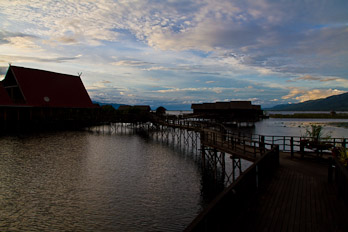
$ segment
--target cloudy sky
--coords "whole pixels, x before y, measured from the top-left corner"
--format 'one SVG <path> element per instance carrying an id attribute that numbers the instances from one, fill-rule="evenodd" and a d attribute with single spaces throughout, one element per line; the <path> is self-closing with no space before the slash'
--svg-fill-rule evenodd
<path id="1" fill-rule="evenodd" d="M 9 64 L 76 75 L 82 72 L 82 79 L 92 99 L 98 102 L 132 104 L 147 104 L 155 108 L 161 105 L 169 109 L 184 109 L 193 103 L 238 100 L 251 100 L 253 104 L 260 104 L 265 107 L 286 103 L 294 103 L 348 92 L 348 0 L 342 0 L 225 0 L 78 0 L 0 0 L 0 76 L 4 76 Z"/>

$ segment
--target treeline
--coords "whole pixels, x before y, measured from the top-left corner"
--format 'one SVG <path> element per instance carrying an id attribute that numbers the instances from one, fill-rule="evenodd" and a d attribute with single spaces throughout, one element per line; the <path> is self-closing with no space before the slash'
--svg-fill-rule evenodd
<path id="1" fill-rule="evenodd" d="M 331 112 L 333 113 L 303 113 L 285 114 L 270 114 L 269 117 L 272 118 L 296 118 L 307 119 L 305 118 L 312 119 L 348 119 L 348 114 L 346 113 L 337 113 Z"/>

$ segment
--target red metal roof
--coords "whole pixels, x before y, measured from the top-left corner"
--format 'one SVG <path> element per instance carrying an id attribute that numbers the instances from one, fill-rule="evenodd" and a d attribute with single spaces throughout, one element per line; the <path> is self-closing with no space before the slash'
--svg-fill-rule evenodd
<path id="1" fill-rule="evenodd" d="M 43 106 L 56 107 L 79 108 L 91 108 L 95 107 L 92 102 L 79 76 L 68 75 L 41 70 L 27 68 L 14 66 L 9 66 L 12 72 L 24 97 L 27 106 Z"/>
<path id="2" fill-rule="evenodd" d="M 0 83 L 0 106 L 4 106 L 13 105 L 13 102 L 9 96 L 7 92 L 3 86 L 1 82 Z"/>

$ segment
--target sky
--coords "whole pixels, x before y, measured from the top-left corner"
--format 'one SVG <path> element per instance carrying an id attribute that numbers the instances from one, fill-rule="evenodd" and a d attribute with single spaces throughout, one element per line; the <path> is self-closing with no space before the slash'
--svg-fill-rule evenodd
<path id="1" fill-rule="evenodd" d="M 80 76 L 92 100 L 97 102 L 108 103 L 149 105 L 155 110 L 159 105 L 172 110 L 189 109 L 192 103 L 243 100 L 258 104 L 265 108 L 280 104 L 296 103 L 344 93 L 348 91 L 348 0 L 342 0 L 192 0 L 9 0 L 0 0 L 0 79 L 5 76 L 9 64 Z"/>

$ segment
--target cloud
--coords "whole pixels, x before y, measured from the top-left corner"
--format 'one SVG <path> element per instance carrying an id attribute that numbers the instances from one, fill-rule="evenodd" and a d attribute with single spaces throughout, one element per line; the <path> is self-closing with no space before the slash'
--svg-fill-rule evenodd
<path id="1" fill-rule="evenodd" d="M 299 77 L 294 80 L 298 80 L 313 81 L 325 82 L 334 81 L 341 81 L 342 79 L 343 78 L 333 77 L 321 77 L 309 75 L 304 75 L 306 76 Z"/>
<path id="2" fill-rule="evenodd" d="M 30 62 L 44 62 L 57 63 L 61 63 L 78 59 L 78 57 L 54 57 L 48 58 L 50 57 L 44 58 L 39 57 L 23 56 L 14 56 L 4 55 L 0 57 L 0 62 L 5 63 L 11 63 Z"/>
<path id="3" fill-rule="evenodd" d="M 20 49 L 40 49 L 40 46 L 37 45 L 36 42 L 38 39 L 36 36 L 22 33 L 12 32 L 11 32 L 0 30 L 0 45 L 3 44 L 5 44 L 16 47 Z"/>
<path id="4" fill-rule="evenodd" d="M 143 66 L 149 65 L 153 64 L 148 62 L 136 60 L 119 60 L 121 61 L 113 62 L 112 65 L 119 66 Z"/>
<path id="5" fill-rule="evenodd" d="M 110 85 L 109 84 L 113 82 L 103 80 L 101 81 L 95 82 L 88 86 L 86 86 L 86 89 L 91 90 L 99 90 L 101 89 L 110 88 Z"/>
<path id="6" fill-rule="evenodd" d="M 289 94 L 282 97 L 283 100 L 292 99 L 302 102 L 310 100 L 314 100 L 322 98 L 325 98 L 334 95 L 342 94 L 346 92 L 346 91 L 339 90 L 335 89 L 316 89 L 308 90 L 297 88 L 291 88 Z"/>
<path id="7" fill-rule="evenodd" d="M 70 45 L 103 46 L 105 41 L 110 42 L 115 42 L 126 36 L 135 42 L 141 42 L 151 47 L 167 51 L 188 51 L 192 50 L 212 52 L 217 55 L 221 52 L 232 51 L 236 57 L 244 57 L 244 59 L 236 59 L 234 65 L 244 65 L 246 69 L 251 68 L 263 75 L 270 75 L 278 72 L 301 73 L 306 69 L 310 75 L 320 72 L 328 73 L 329 69 L 335 67 L 337 76 L 342 76 L 347 73 L 345 68 L 347 57 L 347 46 L 348 32 L 345 24 L 348 19 L 344 10 L 348 6 L 346 2 L 332 3 L 325 1 L 308 1 L 301 4 L 297 1 L 279 3 L 275 1 L 230 1 L 226 0 L 208 1 L 155 1 L 147 0 L 134 2 L 106 0 L 102 1 L 87 0 L 82 3 L 76 0 L 46 1 L 31 0 L 29 5 L 26 1 L 15 0 L 0 3 L 3 13 L 7 19 L 17 25 L 29 26 L 31 33 L 40 38 L 48 45 L 54 46 L 63 45 Z M 146 63 L 120 61 L 114 64 L 131 66 L 146 65 Z M 26 42 L 11 40 L 17 46 L 23 44 L 27 47 L 34 47 L 29 37 Z M 148 68 L 150 70 L 159 70 L 165 66 Z M 308 54 L 317 53 L 308 60 Z M 317 25 L 318 21 L 323 23 L 321 27 Z M 5 24 L 5 28 L 10 29 L 10 25 Z"/>
<path id="8" fill-rule="evenodd" d="M 105 80 L 101 81 L 101 83 L 108 84 L 113 83 L 110 81 Z"/>
<path id="9" fill-rule="evenodd" d="M 0 67 L 0 75 L 5 75 L 8 69 L 8 67 Z"/>
<path id="10" fill-rule="evenodd" d="M 171 93 L 175 92 L 176 93 L 178 92 L 197 91 L 207 90 L 207 88 L 170 88 L 172 89 L 159 90 L 155 90 L 151 92 L 160 93 Z"/>
<path id="11" fill-rule="evenodd" d="M 5 0 L 0 2 L 1 14 L 0 29 L 0 60 L 4 65 L 10 62 L 40 66 L 40 63 L 57 62 L 60 69 L 77 67 L 83 71 L 93 94 L 111 88 L 108 97 L 112 96 L 111 83 L 102 82 L 106 79 L 130 89 L 137 88 L 131 91 L 120 90 L 124 101 L 128 95 L 137 100 L 163 97 L 165 92 L 172 98 L 192 97 L 186 101 L 206 99 L 254 98 L 257 94 L 268 99 L 299 100 L 316 96 L 315 92 L 307 93 L 304 88 L 311 89 L 310 85 L 315 84 L 315 89 L 320 90 L 317 95 L 325 95 L 324 89 L 348 88 L 347 80 L 348 76 L 347 62 L 348 58 L 347 1 L 334 1 L 312 0 L 304 1 L 242 0 L 231 1 L 227 0 L 206 1 L 186 0 L 169 1 L 146 0 L 141 1 L 93 0 L 54 0 L 40 1 Z M 297 87 L 285 94 L 288 79 Z M 223 87 L 206 88 L 207 84 L 219 83 Z M 175 86 L 171 88 L 154 89 L 154 85 L 161 86 Z M 252 90 L 246 86 L 255 86 Z"/>
<path id="12" fill-rule="evenodd" d="M 208 92 L 221 93 L 225 91 L 234 91 L 232 92 L 244 91 L 244 88 L 240 89 L 236 88 L 218 87 L 209 87 L 211 88 L 205 87 L 202 87 L 198 88 L 170 88 L 166 89 L 156 90 L 151 91 L 151 92 L 158 93 L 170 93 L 189 92 Z"/>

